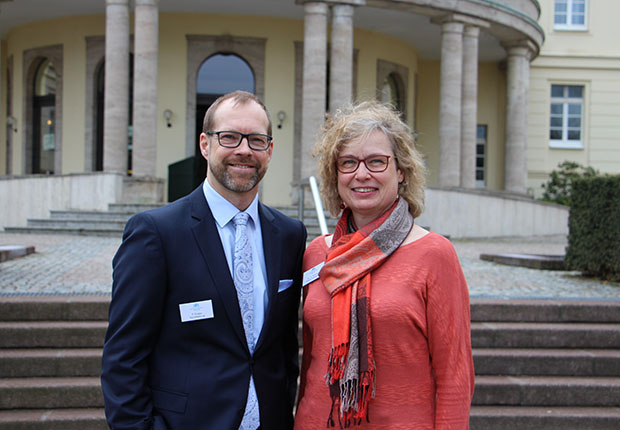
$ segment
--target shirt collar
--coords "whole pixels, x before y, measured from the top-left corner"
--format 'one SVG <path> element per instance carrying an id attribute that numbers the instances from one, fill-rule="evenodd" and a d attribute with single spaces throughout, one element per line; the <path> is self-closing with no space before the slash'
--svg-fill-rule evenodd
<path id="1" fill-rule="evenodd" d="M 218 193 L 211 185 L 206 177 L 203 184 L 203 192 L 213 215 L 219 228 L 222 228 L 228 224 L 237 213 L 242 212 L 225 198 Z M 254 198 L 249 206 L 245 211 L 252 220 L 254 226 L 260 226 L 258 211 L 258 193 Z"/>

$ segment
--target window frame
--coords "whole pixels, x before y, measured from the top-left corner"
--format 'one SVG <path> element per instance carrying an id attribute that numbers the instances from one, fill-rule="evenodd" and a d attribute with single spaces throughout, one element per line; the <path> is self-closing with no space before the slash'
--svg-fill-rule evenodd
<path id="1" fill-rule="evenodd" d="M 486 171 L 487 163 L 488 135 L 488 124 L 477 124 L 476 130 L 476 134 L 475 173 L 476 177 L 475 182 L 475 187 L 478 189 L 487 189 L 487 175 Z M 483 149 L 482 154 L 478 154 L 478 149 L 481 145 Z M 478 166 L 478 160 L 482 158 L 482 166 Z M 480 171 L 482 174 L 482 179 L 478 179 L 478 174 Z M 485 133 L 480 133 L 483 129 Z"/>
<path id="2" fill-rule="evenodd" d="M 553 13 L 552 17 L 553 21 L 553 29 L 563 31 L 588 31 L 588 0 L 583 0 L 584 4 L 584 24 L 574 24 L 571 22 L 574 15 L 573 10 L 575 0 L 565 0 L 567 5 L 567 10 L 566 14 L 568 22 L 565 24 L 556 24 L 555 21 L 556 14 L 555 7 L 558 0 L 554 0 L 553 5 Z"/>
<path id="3" fill-rule="evenodd" d="M 573 82 L 569 83 L 565 82 L 550 82 L 549 86 L 548 119 L 548 125 L 547 134 L 549 142 L 549 148 L 554 149 L 575 149 L 580 150 L 584 149 L 585 133 L 586 129 L 585 125 L 586 115 L 586 102 L 587 88 L 586 84 L 582 82 L 578 83 Z M 569 118 L 568 111 L 568 105 L 571 100 L 573 105 L 576 98 L 569 98 L 567 93 L 560 98 L 551 96 L 552 86 L 560 86 L 564 88 L 563 92 L 566 93 L 568 87 L 575 86 L 582 88 L 580 123 L 580 140 L 568 140 L 568 122 Z M 562 102 L 562 139 L 551 139 L 551 105 L 557 103 Z"/>

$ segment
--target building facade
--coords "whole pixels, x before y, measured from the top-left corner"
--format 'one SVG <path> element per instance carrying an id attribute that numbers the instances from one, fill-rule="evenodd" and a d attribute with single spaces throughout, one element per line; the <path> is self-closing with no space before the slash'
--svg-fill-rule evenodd
<path id="1" fill-rule="evenodd" d="M 110 173 L 137 178 L 158 178 L 168 185 L 170 166 L 197 155 L 198 136 L 205 109 L 218 95 L 239 87 L 258 94 L 273 115 L 275 144 L 271 166 L 260 191 L 264 202 L 284 206 L 294 201 L 294 184 L 315 173 L 315 163 L 311 153 L 325 113 L 351 101 L 375 98 L 394 104 L 416 132 L 418 144 L 428 163 L 428 185 L 453 188 L 484 189 L 525 195 L 534 193 L 559 161 L 573 159 L 611 173 L 619 171 L 618 73 L 620 58 L 612 37 L 618 33 L 606 17 L 620 6 L 613 0 L 512 0 L 496 1 L 474 0 L 314 0 L 236 0 L 200 2 L 169 0 L 88 0 L 76 1 L 0 0 L 0 173 L 3 179 Z M 583 7 L 583 24 L 557 24 L 564 4 L 570 20 Z M 580 144 L 575 138 L 574 98 L 581 102 Z M 204 166 L 193 162 L 198 174 L 204 176 Z"/>

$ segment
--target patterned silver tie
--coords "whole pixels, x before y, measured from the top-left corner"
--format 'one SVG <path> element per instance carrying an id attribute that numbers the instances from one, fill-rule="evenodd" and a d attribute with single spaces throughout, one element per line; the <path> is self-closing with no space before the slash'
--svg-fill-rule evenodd
<path id="1" fill-rule="evenodd" d="M 246 340 L 250 351 L 253 355 L 255 346 L 254 331 L 254 308 L 253 285 L 253 270 L 252 249 L 247 232 L 247 225 L 249 214 L 240 211 L 233 219 L 235 227 L 235 241 L 233 267 L 233 279 L 236 290 L 245 332 Z M 260 425 L 259 407 L 254 382 L 253 376 L 250 378 L 248 398 L 243 418 L 239 430 L 256 430 Z"/>

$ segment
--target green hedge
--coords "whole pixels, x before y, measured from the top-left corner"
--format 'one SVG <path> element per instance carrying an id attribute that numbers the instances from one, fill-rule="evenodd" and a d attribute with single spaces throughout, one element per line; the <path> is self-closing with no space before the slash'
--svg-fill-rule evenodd
<path id="1" fill-rule="evenodd" d="M 578 271 L 607 280 L 620 281 L 620 175 L 576 179 L 572 185 L 568 245 L 566 255 L 566 264 L 569 269 Z"/>

